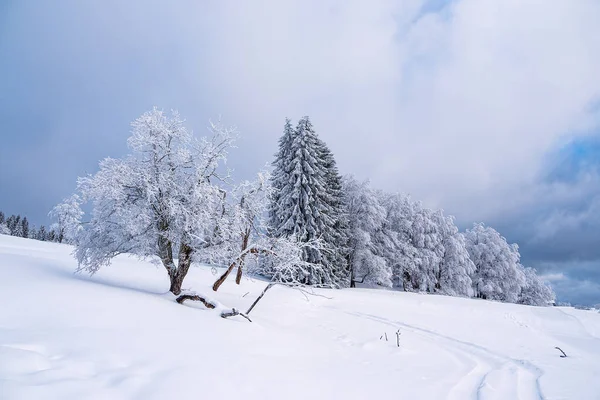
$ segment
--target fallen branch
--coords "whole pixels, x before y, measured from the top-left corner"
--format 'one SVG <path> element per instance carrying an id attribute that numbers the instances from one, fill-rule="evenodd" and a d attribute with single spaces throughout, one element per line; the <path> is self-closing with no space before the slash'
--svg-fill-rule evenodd
<path id="1" fill-rule="evenodd" d="M 177 297 L 176 302 L 182 304 L 187 300 L 198 301 L 202 303 L 209 309 L 216 309 L 218 304 L 201 296 L 196 294 L 185 294 Z M 253 322 L 247 315 L 234 308 L 230 308 L 232 309 L 222 310 L 220 314 L 221 318 L 227 318 L 235 316 L 242 316 L 250 322 Z"/>
<path id="2" fill-rule="evenodd" d="M 277 283 L 269 283 L 257 298 L 252 304 L 247 311 L 246 314 L 249 314 L 259 301 L 271 287 L 272 287 Z"/>
<path id="3" fill-rule="evenodd" d="M 183 294 L 185 295 L 180 295 L 176 300 L 177 303 L 182 304 L 187 300 L 198 301 L 203 303 L 207 308 L 212 309 L 216 308 L 216 304 L 215 303 L 200 296 L 196 294 Z"/>
<path id="4" fill-rule="evenodd" d="M 559 356 L 562 358 L 566 358 L 567 356 L 565 352 L 559 347 L 556 347 L 554 348 L 558 350 L 563 354 Z"/>
<path id="5" fill-rule="evenodd" d="M 250 322 L 252 322 L 248 315 L 245 314 L 234 308 L 230 309 L 232 310 L 225 310 L 221 312 L 221 316 L 222 318 L 226 318 L 239 315 L 240 316 L 244 317 L 246 319 Z"/>

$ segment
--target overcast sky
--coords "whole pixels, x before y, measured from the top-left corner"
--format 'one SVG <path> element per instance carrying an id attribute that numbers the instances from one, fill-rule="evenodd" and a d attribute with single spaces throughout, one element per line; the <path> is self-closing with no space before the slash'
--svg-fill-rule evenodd
<path id="1" fill-rule="evenodd" d="M 587 304 L 600 303 L 600 27 L 600 2 L 596 0 L 522 0 L 220 1 L 81 1 L 3 0 L 0 9 L 0 211 L 27 215 L 32 222 L 47 223 L 47 211 L 74 190 L 76 177 L 95 172 L 100 158 L 125 155 L 130 121 L 153 106 L 179 110 L 195 133 L 203 134 L 210 117 L 238 126 L 242 136 L 228 163 L 244 179 L 271 161 L 286 117 L 310 116 L 319 135 L 331 146 L 342 172 L 370 179 L 375 187 L 404 193 L 455 216 L 461 229 L 481 220 L 498 229 L 509 241 L 519 243 L 525 265 L 536 267 L 551 280 L 560 300 Z"/>

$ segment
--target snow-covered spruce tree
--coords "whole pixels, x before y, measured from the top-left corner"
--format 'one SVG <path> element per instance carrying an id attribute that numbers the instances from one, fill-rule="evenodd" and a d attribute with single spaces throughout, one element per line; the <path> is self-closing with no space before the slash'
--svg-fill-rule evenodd
<path id="1" fill-rule="evenodd" d="M 291 125 L 291 120 L 286 117 L 283 134 L 279 140 L 279 149 L 272 164 L 273 170 L 270 180 L 271 186 L 273 190 L 270 194 L 269 212 L 269 226 L 274 236 L 282 236 L 277 232 L 282 223 L 283 214 L 281 209 L 283 206 L 283 198 L 282 194 L 287 185 L 289 184 L 292 171 L 292 161 L 293 157 L 292 150 L 292 144 L 297 133 Z"/>
<path id="2" fill-rule="evenodd" d="M 369 186 L 369 181 L 358 182 L 353 176 L 345 176 L 343 180 L 343 192 L 348 221 L 349 252 L 348 257 L 351 277 L 350 286 L 355 287 L 356 283 L 366 283 L 388 287 L 392 287 L 392 271 L 385 257 L 385 247 L 392 243 L 381 240 L 386 216 L 386 209 L 380 204 L 377 195 Z"/>
<path id="3" fill-rule="evenodd" d="M 339 287 L 350 287 L 350 270 L 348 261 L 349 247 L 349 216 L 345 202 L 342 179 L 335 160 L 333 154 L 325 142 L 318 138 L 319 150 L 319 156 L 323 163 L 325 174 L 326 191 L 322 195 L 323 200 L 326 205 L 325 213 L 334 224 L 323 232 L 321 238 L 324 244 L 328 247 L 328 251 L 322 252 L 323 260 L 323 264 L 331 269 L 334 279 L 335 284 Z"/>
<path id="4" fill-rule="evenodd" d="M 50 211 L 49 216 L 57 221 L 51 226 L 51 229 L 56 232 L 57 241 L 60 243 L 66 243 L 73 244 L 81 228 L 81 219 L 84 214 L 80 207 L 81 200 L 76 193 L 68 198 L 64 199 L 63 202 L 57 205 Z"/>
<path id="5" fill-rule="evenodd" d="M 474 225 L 472 229 L 468 229 L 464 234 L 469 255 L 475 266 L 475 271 L 472 278 L 475 296 L 486 299 L 515 303 L 517 302 L 522 289 L 526 283 L 525 274 L 519 263 L 520 255 L 516 244 L 509 245 L 504 237 L 492 228 L 479 223 Z"/>
<path id="6" fill-rule="evenodd" d="M 323 142 L 318 138 L 308 117 L 299 120 L 296 130 L 291 130 L 291 123 L 287 120 L 274 163 L 273 182 L 274 193 L 269 211 L 270 219 L 270 233 L 276 238 L 287 238 L 303 243 L 309 243 L 319 240 L 323 246 L 303 246 L 303 266 L 297 269 L 298 276 L 293 279 L 305 284 L 338 287 L 345 286 L 349 283 L 345 264 L 342 256 L 344 249 L 340 248 L 345 239 L 340 221 L 343 217 L 339 187 L 335 182 L 337 171 L 332 155 Z"/>
<path id="7" fill-rule="evenodd" d="M 38 231 L 34 224 L 29 228 L 28 237 L 28 238 L 33 239 L 37 239 L 38 233 Z"/>
<path id="8" fill-rule="evenodd" d="M 181 291 L 183 281 L 195 256 L 211 241 L 221 219 L 214 216 L 214 211 L 223 204 L 223 193 L 216 183 L 221 177 L 216 170 L 224 159 L 233 140 L 235 131 L 217 124 L 211 124 L 212 137 L 198 140 L 187 130 L 176 111 L 169 117 L 156 108 L 145 113 L 132 123 L 132 133 L 128 141 L 132 154 L 122 159 L 108 158 L 100 162 L 100 170 L 94 175 L 78 179 L 78 189 L 83 201 L 92 203 L 93 209 L 90 221 L 79 235 L 76 246 L 76 255 L 82 270 L 94 273 L 118 254 L 129 253 L 142 257 L 158 257 L 168 273 L 171 293 L 178 295 Z"/>
<path id="9" fill-rule="evenodd" d="M 7 235 L 11 234 L 10 233 L 10 230 L 6 224 L 6 219 L 5 215 L 1 210 L 0 212 L 0 234 Z"/>
<path id="10" fill-rule="evenodd" d="M 556 297 L 553 291 L 537 274 L 535 269 L 521 266 L 522 269 L 525 275 L 525 284 L 522 288 L 519 297 L 518 302 L 522 304 L 538 306 L 545 306 L 552 305 L 555 301 Z"/>
<path id="11" fill-rule="evenodd" d="M 36 239 L 42 241 L 46 241 L 47 239 L 47 233 L 46 229 L 44 225 L 41 225 L 37 233 Z"/>
<path id="12" fill-rule="evenodd" d="M 22 218 L 21 223 L 20 236 L 24 238 L 28 238 L 29 236 L 29 222 L 26 216 Z"/>

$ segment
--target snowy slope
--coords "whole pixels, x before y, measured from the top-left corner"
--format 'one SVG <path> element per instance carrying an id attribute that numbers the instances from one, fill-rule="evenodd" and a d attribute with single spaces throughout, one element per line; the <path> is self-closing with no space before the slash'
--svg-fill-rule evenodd
<path id="1" fill-rule="evenodd" d="M 168 285 L 164 269 L 123 256 L 93 277 L 72 274 L 76 266 L 68 246 L 0 236 L 0 399 L 170 399 L 177 398 L 248 399 L 600 399 L 600 313 L 566 308 L 538 308 L 466 299 L 365 289 L 333 291 L 324 289 L 316 292 L 333 298 L 306 296 L 296 290 L 280 287 L 272 288 L 252 312 L 253 324 L 239 317 L 223 320 L 214 311 L 176 304 L 165 292 Z M 193 268 L 183 286 L 211 295 L 225 305 L 245 309 L 264 287 L 264 282 L 245 279 L 240 287 L 228 280 L 215 295 L 208 290 L 215 279 L 209 268 Z M 561 359 L 555 346 L 561 347 L 570 357 Z M 400 330 L 400 348 L 396 347 L 395 331 Z M 379 339 L 386 332 L 389 341 Z"/>

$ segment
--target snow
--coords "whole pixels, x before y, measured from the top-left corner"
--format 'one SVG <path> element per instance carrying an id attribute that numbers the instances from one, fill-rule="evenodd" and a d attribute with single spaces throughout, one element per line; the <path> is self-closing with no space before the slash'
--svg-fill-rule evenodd
<path id="1" fill-rule="evenodd" d="M 533 307 L 471 299 L 372 289 L 314 290 L 318 294 L 332 298 L 307 295 L 297 290 L 275 285 L 251 313 L 253 324 L 240 317 L 223 319 L 213 310 L 206 310 L 200 304 L 178 305 L 167 292 L 168 279 L 163 267 L 122 255 L 92 277 L 73 273 L 76 267 L 70 246 L 0 235 L 0 399 L 160 399 L 189 398 L 296 399 L 386 399 L 391 397 L 409 399 L 600 399 L 600 313 L 559 307 Z M 225 306 L 245 310 L 266 285 L 262 280 L 244 279 L 239 287 L 230 278 L 216 294 L 209 289 L 216 278 L 208 267 L 192 268 L 183 286 L 214 298 Z M 400 330 L 400 347 L 396 346 L 395 331 Z M 569 355 L 562 359 L 556 345 Z M 387 332 L 389 342 L 379 338 Z"/>

